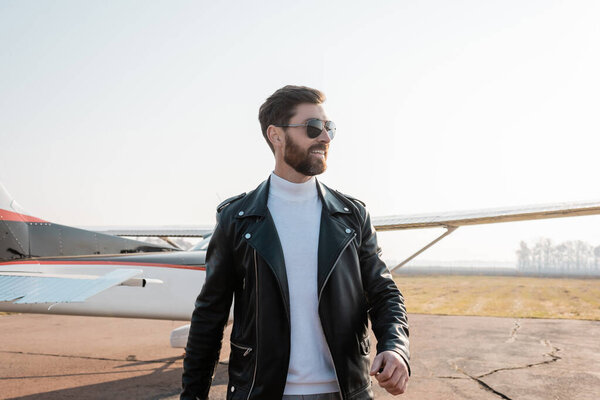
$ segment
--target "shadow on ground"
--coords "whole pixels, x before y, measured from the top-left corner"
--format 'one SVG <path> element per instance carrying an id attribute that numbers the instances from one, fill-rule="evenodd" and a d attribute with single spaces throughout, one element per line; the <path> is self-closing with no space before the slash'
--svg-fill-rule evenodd
<path id="1" fill-rule="evenodd" d="M 175 357 L 167 360 L 148 374 L 100 383 L 75 387 L 23 396 L 10 398 L 6 400 L 54 400 L 81 399 L 98 400 L 112 397 L 118 394 L 117 398 L 130 399 L 137 399 L 160 400 L 170 398 L 178 398 L 181 388 L 181 380 L 182 368 L 172 368 L 173 363 L 182 359 L 182 357 Z M 219 364 L 217 371 L 217 377 L 224 377 L 215 379 L 215 384 L 225 384 L 226 366 Z M 128 364 L 129 368 L 136 364 Z M 145 363 L 139 363 L 140 367 Z"/>

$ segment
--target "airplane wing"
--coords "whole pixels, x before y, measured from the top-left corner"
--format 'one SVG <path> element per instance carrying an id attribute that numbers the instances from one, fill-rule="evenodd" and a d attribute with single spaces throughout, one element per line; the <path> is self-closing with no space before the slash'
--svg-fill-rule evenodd
<path id="1" fill-rule="evenodd" d="M 441 227 L 456 227 L 468 225 L 473 225 L 543 219 L 600 214 L 600 201 L 557 203 L 542 205 L 535 205 L 515 207 L 446 212 L 378 217 L 373 217 L 372 222 L 377 231 L 381 231 Z"/>
<path id="2" fill-rule="evenodd" d="M 119 284 L 125 284 L 134 277 L 141 275 L 143 271 L 138 269 L 117 269 L 100 276 L 53 275 L 40 273 L 14 272 L 0 272 L 0 302 L 13 302 L 17 304 L 58 303 L 83 302 L 88 298 Z"/>
<path id="3" fill-rule="evenodd" d="M 592 215 L 600 214 L 600 201 L 556 203 L 551 204 L 501 208 L 420 214 L 379 217 L 372 217 L 372 223 L 377 231 L 387 231 L 408 229 L 431 228 L 440 227 L 447 228 L 445 232 L 396 266 L 390 268 L 391 271 L 403 266 L 427 249 L 435 244 L 461 226 L 533 220 L 566 217 Z"/>
<path id="4" fill-rule="evenodd" d="M 443 227 L 447 228 L 451 227 L 542 219 L 590 215 L 600 214 L 600 201 L 585 201 L 583 202 L 574 202 L 554 203 L 542 205 L 534 205 L 459 211 L 384 216 L 371 218 L 376 231 L 386 231 L 410 229 Z M 81 227 L 87 230 L 119 236 L 142 237 L 205 237 L 213 232 L 214 226 L 210 225 L 173 225 L 169 226 L 107 226 Z"/>
<path id="5" fill-rule="evenodd" d="M 213 232 L 214 226 L 210 225 L 197 226 L 193 225 L 172 225 L 170 226 L 104 226 L 82 227 L 82 229 L 118 236 L 141 237 L 204 237 Z"/>

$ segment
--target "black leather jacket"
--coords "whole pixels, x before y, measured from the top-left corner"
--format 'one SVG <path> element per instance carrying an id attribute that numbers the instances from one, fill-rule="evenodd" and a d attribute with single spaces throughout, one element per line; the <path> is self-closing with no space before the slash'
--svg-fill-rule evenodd
<path id="1" fill-rule="evenodd" d="M 206 281 L 196 301 L 184 361 L 182 399 L 207 399 L 209 390 L 221 347 L 224 326 L 228 318 L 233 297 L 235 306 L 232 331 L 227 399 L 253 399 L 272 400 L 281 399 L 286 383 L 290 349 L 289 295 L 282 250 L 273 220 L 267 208 L 269 184 L 268 179 L 251 192 L 227 200 L 217 209 L 217 225 L 208 248 L 206 263 Z M 317 182 L 318 191 L 323 207 L 320 227 L 318 257 L 318 305 L 320 321 L 333 359 L 336 375 L 343 399 L 372 399 L 369 352 L 368 315 L 377 339 L 377 352 L 391 350 L 400 354 L 408 364 L 409 359 L 407 318 L 402 296 L 386 267 L 379 257 L 375 232 L 363 204 Z"/>

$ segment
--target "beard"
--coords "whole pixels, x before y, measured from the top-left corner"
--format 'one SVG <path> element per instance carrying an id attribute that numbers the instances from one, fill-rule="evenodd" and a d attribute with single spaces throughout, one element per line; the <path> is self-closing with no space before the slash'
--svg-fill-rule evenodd
<path id="1" fill-rule="evenodd" d="M 327 150 L 327 146 L 323 144 L 316 144 L 310 147 L 305 151 L 300 148 L 300 147 L 286 132 L 285 135 L 286 141 L 286 145 L 284 153 L 284 161 L 289 165 L 297 172 L 306 176 L 312 176 L 321 174 L 326 170 L 327 166 L 326 162 Z M 310 152 L 315 150 L 323 150 L 325 153 L 325 158 L 321 159 L 320 157 L 312 156 Z"/>

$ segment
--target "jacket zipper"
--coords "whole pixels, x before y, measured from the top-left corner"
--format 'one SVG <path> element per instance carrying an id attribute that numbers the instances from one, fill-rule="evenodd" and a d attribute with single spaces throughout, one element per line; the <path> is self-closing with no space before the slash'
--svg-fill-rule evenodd
<path id="1" fill-rule="evenodd" d="M 255 355 L 255 364 L 252 383 L 250 389 L 248 393 L 247 400 L 249 400 L 253 389 L 255 384 L 257 370 L 258 356 L 258 343 L 259 339 L 258 332 L 259 310 L 259 305 L 258 301 L 259 297 L 258 290 L 258 279 L 257 256 L 256 249 L 254 249 L 253 256 L 254 260 L 255 278 L 255 300 L 256 298 L 255 305 L 255 323 L 256 347 L 257 351 Z"/>
<path id="2" fill-rule="evenodd" d="M 243 356 L 245 357 L 253 350 L 251 347 L 243 346 L 236 344 L 232 342 L 230 342 L 231 345 L 240 349 L 244 350 Z"/>
<path id="3" fill-rule="evenodd" d="M 325 279 L 318 296 L 318 308 L 319 308 L 322 292 L 342 254 L 351 242 L 356 236 L 355 232 L 354 235 L 347 241 L 338 255 L 331 269 Z M 329 342 L 327 342 L 331 357 L 335 375 L 337 383 L 342 399 L 344 399 L 344 394 L 341 387 L 339 380 L 338 374 L 335 365 L 335 360 L 333 360 L 333 354 L 330 347 Z"/>

